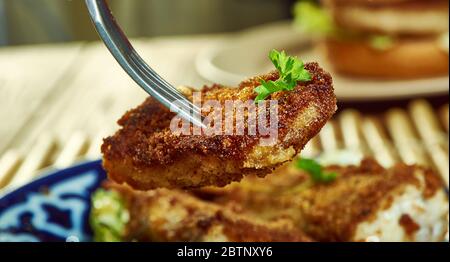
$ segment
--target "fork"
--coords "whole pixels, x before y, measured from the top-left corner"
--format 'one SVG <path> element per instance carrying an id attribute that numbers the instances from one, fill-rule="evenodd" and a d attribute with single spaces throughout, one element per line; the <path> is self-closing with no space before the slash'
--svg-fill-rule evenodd
<path id="1" fill-rule="evenodd" d="M 116 21 L 106 1 L 107 0 L 85 0 L 91 19 L 99 35 L 113 56 L 121 66 L 135 82 L 149 94 L 173 112 L 177 113 L 181 117 L 186 120 L 199 127 L 205 128 L 201 116 L 201 109 L 193 104 L 174 87 L 154 71 L 138 54 Z"/>

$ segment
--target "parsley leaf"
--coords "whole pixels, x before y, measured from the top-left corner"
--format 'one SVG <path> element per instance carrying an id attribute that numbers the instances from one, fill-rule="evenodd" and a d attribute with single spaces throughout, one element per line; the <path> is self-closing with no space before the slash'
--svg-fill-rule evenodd
<path id="1" fill-rule="evenodd" d="M 280 76 L 278 80 L 274 81 L 266 81 L 261 78 L 261 85 L 255 88 L 254 90 L 257 94 L 255 101 L 256 103 L 265 99 L 271 94 L 280 91 L 292 91 L 295 87 L 299 81 L 305 82 L 311 80 L 311 75 L 304 67 L 304 63 L 296 57 L 289 56 L 283 51 L 272 50 L 269 54 L 269 58 L 272 62 L 278 71 Z"/>
<path id="2" fill-rule="evenodd" d="M 300 169 L 305 171 L 310 175 L 314 182 L 323 183 L 329 183 L 333 181 L 337 178 L 338 174 L 334 172 L 329 173 L 325 173 L 322 166 L 316 161 L 311 159 L 301 158 L 295 162 L 295 166 Z"/>

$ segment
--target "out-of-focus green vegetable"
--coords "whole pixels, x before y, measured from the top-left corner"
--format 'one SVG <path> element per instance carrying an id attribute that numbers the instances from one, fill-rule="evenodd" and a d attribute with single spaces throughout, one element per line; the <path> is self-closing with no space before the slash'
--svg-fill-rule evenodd
<path id="1" fill-rule="evenodd" d="M 295 4 L 294 9 L 295 25 L 302 31 L 306 33 L 318 36 L 327 36 L 335 34 L 337 30 L 330 14 L 319 5 L 311 1 L 300 1 Z"/>
<path id="2" fill-rule="evenodd" d="M 323 171 L 323 167 L 316 161 L 312 159 L 303 158 L 299 158 L 295 163 L 295 166 L 300 169 L 308 173 L 314 182 L 321 183 L 329 183 L 333 181 L 337 178 L 338 174 L 333 172 L 331 173 L 327 173 Z"/>
<path id="3" fill-rule="evenodd" d="M 124 234 L 126 225 L 129 220 L 129 213 L 125 206 L 123 200 L 117 192 L 100 189 L 92 195 L 92 208 L 90 216 L 90 223 L 94 233 L 94 241 L 103 242 L 116 242 L 121 241 Z"/>
<path id="4" fill-rule="evenodd" d="M 306 33 L 311 36 L 320 38 L 327 37 L 343 40 L 360 40 L 367 41 L 370 46 L 375 49 L 381 51 L 386 50 L 392 47 L 394 43 L 394 38 L 387 35 L 377 35 L 351 30 L 347 28 L 343 28 L 336 25 L 331 14 L 326 8 L 322 8 L 319 4 L 309 0 L 301 0 L 296 3 L 293 10 L 294 14 L 294 25 L 301 31 Z"/>
<path id="5" fill-rule="evenodd" d="M 385 35 L 371 35 L 369 38 L 369 43 L 372 48 L 382 51 L 389 49 L 394 45 L 394 41 L 392 37 Z"/>

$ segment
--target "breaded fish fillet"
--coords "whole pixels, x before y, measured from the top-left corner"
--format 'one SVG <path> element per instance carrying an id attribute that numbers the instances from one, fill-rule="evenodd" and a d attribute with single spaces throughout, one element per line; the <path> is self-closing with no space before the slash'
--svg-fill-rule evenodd
<path id="1" fill-rule="evenodd" d="M 310 73 L 312 77 L 311 81 L 298 84 L 293 91 L 278 92 L 271 94 L 270 99 L 278 101 L 278 138 L 273 146 L 261 145 L 260 140 L 266 136 L 249 134 L 247 124 L 243 135 L 186 135 L 172 133 L 169 127 L 174 114 L 160 104 L 154 98 L 149 98 L 137 108 L 126 113 L 118 122 L 122 127 L 116 134 L 105 139 L 102 146 L 103 164 L 110 178 L 118 183 L 126 183 L 136 189 L 145 190 L 163 187 L 168 188 L 196 188 L 209 185 L 224 186 L 233 181 L 239 181 L 246 175 L 252 174 L 262 176 L 269 174 L 277 167 L 296 156 L 308 141 L 317 134 L 336 110 L 336 103 L 331 76 L 320 68 L 317 63 L 309 63 L 304 66 Z M 241 83 L 238 88 L 230 88 L 216 85 L 202 89 L 202 101 L 217 100 L 222 103 L 227 100 L 242 101 L 254 100 L 256 95 L 254 89 L 262 80 L 278 80 L 278 73 L 273 73 L 250 79 Z"/>
<path id="2" fill-rule="evenodd" d="M 448 202 L 443 183 L 439 176 L 432 171 L 421 167 L 399 164 L 389 169 L 385 169 L 372 159 L 366 159 L 358 166 L 349 166 L 345 167 L 333 166 L 327 167 L 328 171 L 333 171 L 339 174 L 336 180 L 329 184 L 319 184 L 312 182 L 308 175 L 292 167 L 283 167 L 263 179 L 251 176 L 244 179 L 239 183 L 233 183 L 224 188 L 209 188 L 196 190 L 195 195 L 204 200 L 222 205 L 238 213 L 255 216 L 270 222 L 279 221 L 287 221 L 316 240 L 321 241 L 442 241 L 448 229 L 447 215 L 448 211 Z"/>
<path id="3" fill-rule="evenodd" d="M 107 183 L 105 188 L 119 193 L 127 209 L 130 219 L 123 231 L 119 233 L 121 241 L 210 241 L 218 242 L 229 241 L 235 242 L 298 241 L 311 241 L 308 237 L 297 229 L 281 222 L 267 222 L 254 217 L 238 214 L 217 204 L 203 201 L 185 192 L 177 190 L 159 189 L 145 192 L 132 190 L 127 186 Z M 95 230 L 97 240 L 104 240 L 98 234 Z M 94 214 L 99 212 L 94 206 Z"/>
<path id="4" fill-rule="evenodd" d="M 438 175 L 428 169 L 400 164 L 386 170 L 373 160 L 367 159 L 358 166 L 349 166 L 345 167 L 331 166 L 326 169 L 338 172 L 339 176 L 334 182 L 326 184 L 318 184 L 311 181 L 309 175 L 288 166 L 283 167 L 264 178 L 249 175 L 239 183 L 234 183 L 222 188 L 212 187 L 199 189 L 189 192 L 176 190 L 160 189 L 145 192 L 134 191 L 128 187 L 109 183 L 106 188 L 119 194 L 120 198 L 124 200 L 129 219 L 123 232 L 119 232 L 122 241 L 306 241 L 310 240 L 323 241 L 442 241 L 448 229 L 448 200 L 443 188 L 444 184 Z M 107 202 L 103 199 L 94 200 L 92 217 L 100 222 L 103 211 L 95 205 L 96 201 Z M 107 232 L 113 232 L 117 225 L 105 225 Z M 102 231 L 93 229 L 98 239 L 102 241 Z M 104 221 L 113 221 L 108 216 Z"/>

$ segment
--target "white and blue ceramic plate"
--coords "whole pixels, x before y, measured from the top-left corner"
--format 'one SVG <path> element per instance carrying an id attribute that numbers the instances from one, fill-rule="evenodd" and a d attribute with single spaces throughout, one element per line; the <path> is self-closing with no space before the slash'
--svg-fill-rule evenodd
<path id="1" fill-rule="evenodd" d="M 32 182 L 16 190 L 0 197 L 0 242 L 9 241 L 19 242 L 28 241 L 38 242 L 43 241 L 91 241 L 92 233 L 89 224 L 90 200 L 91 193 L 97 189 L 106 177 L 100 161 L 96 161 L 83 163 L 67 169 L 51 172 Z"/>

